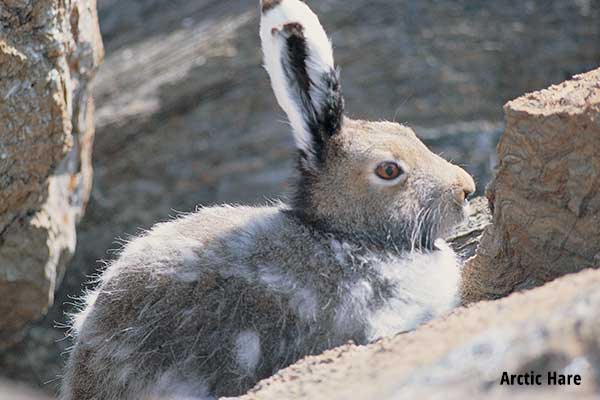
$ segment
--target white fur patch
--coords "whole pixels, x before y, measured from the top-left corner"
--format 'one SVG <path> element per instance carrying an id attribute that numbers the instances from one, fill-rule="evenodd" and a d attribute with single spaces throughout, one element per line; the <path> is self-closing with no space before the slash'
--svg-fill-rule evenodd
<path id="1" fill-rule="evenodd" d="M 249 213 L 249 217 L 245 220 L 243 224 L 240 224 L 235 236 L 235 240 L 230 240 L 225 243 L 233 254 L 244 254 L 253 251 L 257 245 L 257 239 L 268 235 L 277 228 L 275 224 L 278 222 L 278 216 L 280 209 L 276 207 L 269 207 L 267 208 L 256 208 L 252 209 L 252 214 Z M 249 278 L 249 277 L 239 271 L 239 274 Z M 232 271 L 233 275 L 238 275 L 238 272 Z"/>
<path id="2" fill-rule="evenodd" d="M 204 400 L 215 399 L 208 394 L 208 390 L 204 381 L 198 377 L 190 378 L 184 378 L 176 367 L 158 375 L 154 384 L 147 388 L 146 393 L 142 393 L 138 398 L 143 399 L 178 400 Z"/>
<path id="3" fill-rule="evenodd" d="M 261 354 L 260 336 L 254 331 L 247 330 L 239 333 L 236 339 L 235 348 L 236 356 L 238 364 L 243 370 L 250 374 L 253 374 L 260 360 Z"/>
<path id="4" fill-rule="evenodd" d="M 200 262 L 200 257 L 196 253 L 191 247 L 182 247 L 179 251 L 181 259 L 181 265 L 175 268 L 174 269 L 173 274 L 174 278 L 180 281 L 189 283 L 194 282 L 199 280 L 201 275 L 200 273 L 201 269 L 199 264 Z"/>
<path id="5" fill-rule="evenodd" d="M 372 296 L 373 292 L 371 284 L 365 280 L 361 280 L 349 288 L 349 296 L 343 299 L 342 303 L 336 310 L 334 321 L 335 327 L 337 332 L 346 335 L 352 334 L 355 330 L 359 329 L 368 317 L 368 310 L 367 308 L 369 300 Z"/>
<path id="6" fill-rule="evenodd" d="M 317 317 L 318 299 L 313 291 L 305 288 L 303 288 L 295 292 L 290 301 L 291 307 L 295 309 L 298 316 L 304 321 L 312 322 L 316 321 Z"/>
<path id="7" fill-rule="evenodd" d="M 258 269 L 258 281 L 266 286 L 271 290 L 286 294 L 292 294 L 290 301 L 290 305 L 301 319 L 308 322 L 312 322 L 316 320 L 319 301 L 317 294 L 312 290 L 302 286 L 294 277 L 284 273 L 270 265 L 261 265 Z"/>
<path id="8" fill-rule="evenodd" d="M 309 154 L 312 143 L 312 138 L 298 105 L 298 99 L 293 95 L 282 65 L 282 59 L 285 55 L 285 48 L 286 44 L 284 38 L 273 30 L 280 30 L 285 24 L 294 22 L 302 24 L 308 49 L 307 71 L 314 85 L 320 83 L 320 76 L 334 68 L 333 54 L 331 44 L 318 18 L 306 4 L 298 0 L 283 0 L 280 4 L 263 14 L 261 19 L 260 34 L 264 56 L 264 65 L 270 77 L 274 93 L 281 108 L 286 112 L 294 131 L 294 135 L 297 146 Z M 318 104 L 322 102 L 321 94 L 323 90 L 311 90 L 313 103 Z"/>
<path id="9" fill-rule="evenodd" d="M 198 256 L 193 249 L 188 247 L 183 247 L 180 251 L 182 258 L 183 266 L 186 267 L 196 267 L 199 260 Z"/>
<path id="10" fill-rule="evenodd" d="M 296 281 L 292 278 L 288 276 L 283 274 L 280 270 L 270 265 L 265 264 L 258 267 L 258 276 L 259 282 L 274 290 L 284 292 L 288 292 L 296 290 L 298 285 Z"/>
<path id="11" fill-rule="evenodd" d="M 333 252 L 337 262 L 341 265 L 345 265 L 353 260 L 352 251 L 352 246 L 346 242 L 341 242 L 337 240 L 333 239 L 330 243 L 330 247 Z"/>
<path id="12" fill-rule="evenodd" d="M 447 243 L 442 240 L 437 240 L 436 245 L 440 250 L 428 253 L 412 252 L 404 258 L 379 263 L 375 266 L 381 274 L 396 284 L 397 290 L 396 296 L 383 308 L 379 310 L 369 318 L 372 339 L 414 329 L 418 325 L 452 310 L 458 304 L 461 275 L 460 265 L 454 252 Z"/>

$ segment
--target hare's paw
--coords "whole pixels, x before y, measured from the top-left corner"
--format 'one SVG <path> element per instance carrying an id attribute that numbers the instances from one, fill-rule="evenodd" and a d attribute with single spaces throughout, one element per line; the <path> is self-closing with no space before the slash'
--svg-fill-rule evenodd
<path id="1" fill-rule="evenodd" d="M 264 56 L 264 65 L 270 76 L 274 92 L 280 105 L 287 114 L 294 131 L 296 143 L 310 167 L 321 159 L 324 145 L 329 138 L 340 131 L 343 118 L 344 105 L 330 41 L 318 18 L 305 3 L 298 0 L 262 0 L 262 13 L 260 33 Z"/>

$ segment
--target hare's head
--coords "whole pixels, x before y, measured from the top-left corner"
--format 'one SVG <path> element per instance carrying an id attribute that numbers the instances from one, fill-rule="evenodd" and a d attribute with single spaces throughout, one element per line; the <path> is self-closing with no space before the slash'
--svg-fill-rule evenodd
<path id="1" fill-rule="evenodd" d="M 427 149 L 410 128 L 395 123 L 357 121 L 344 117 L 344 102 L 329 40 L 316 15 L 301 0 L 262 0 L 261 36 L 265 67 L 270 75 L 272 86 L 278 101 L 290 120 L 299 152 L 299 178 L 291 211 L 307 223 L 325 230 L 376 243 L 432 248 L 435 239 L 440 238 L 464 218 L 465 198 L 475 190 L 474 180 L 464 170 L 446 161 Z"/>

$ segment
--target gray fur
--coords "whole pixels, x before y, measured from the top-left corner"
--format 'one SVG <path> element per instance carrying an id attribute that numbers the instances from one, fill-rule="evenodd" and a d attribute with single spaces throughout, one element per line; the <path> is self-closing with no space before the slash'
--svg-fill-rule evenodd
<path id="1" fill-rule="evenodd" d="M 299 167 L 295 199 L 288 205 L 282 203 L 266 207 L 211 207 L 159 225 L 126 245 L 119 256 L 102 274 L 97 288 L 87 295 L 81 312 L 73 317 L 74 346 L 64 376 L 61 396 L 62 400 L 86 400 L 199 399 L 243 394 L 258 381 L 305 356 L 318 353 L 351 340 L 363 344 L 384 335 L 410 329 L 449 310 L 456 304 L 460 269 L 454 254 L 443 242 L 432 243 L 463 218 L 463 197 L 474 190 L 474 183 L 467 173 L 431 153 L 408 128 L 392 123 L 355 121 L 345 118 L 341 130 L 319 145 L 323 161 L 316 170 Z M 379 181 L 373 174 L 374 164 L 392 159 L 402 163 L 406 173 L 391 184 Z M 269 1 L 268 13 L 278 9 L 298 0 Z"/>

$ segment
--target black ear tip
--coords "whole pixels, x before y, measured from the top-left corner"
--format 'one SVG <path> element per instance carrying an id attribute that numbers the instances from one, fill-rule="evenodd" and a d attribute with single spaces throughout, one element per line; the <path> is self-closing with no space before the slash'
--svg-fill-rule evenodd
<path id="1" fill-rule="evenodd" d="M 266 13 L 280 4 L 281 4 L 282 0 L 261 0 L 260 5 L 261 3 L 261 7 L 262 13 Z"/>
<path id="2" fill-rule="evenodd" d="M 272 28 L 271 33 L 274 35 L 280 32 L 282 36 L 287 39 L 294 38 L 305 39 L 304 31 L 304 27 L 301 23 L 295 22 L 291 22 L 283 25 L 281 29 L 276 27 Z"/>
<path id="3" fill-rule="evenodd" d="M 291 36 L 297 36 L 304 37 L 304 29 L 303 25 L 297 22 L 291 22 L 284 25 L 283 29 L 285 33 Z"/>

